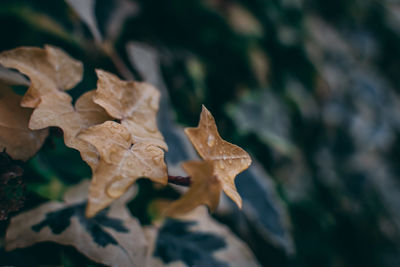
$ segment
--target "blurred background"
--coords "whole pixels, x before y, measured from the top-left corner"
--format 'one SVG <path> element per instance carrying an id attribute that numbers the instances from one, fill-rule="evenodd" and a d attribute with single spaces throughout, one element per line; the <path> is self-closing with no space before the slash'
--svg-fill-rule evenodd
<path id="1" fill-rule="evenodd" d="M 167 160 L 171 170 L 193 153 L 180 138 L 179 127 L 196 126 L 202 103 L 214 114 L 222 138 L 240 146 L 250 153 L 255 162 L 250 169 L 236 178 L 238 189 L 244 200 L 244 209 L 240 212 L 225 198 L 214 217 L 226 225 L 248 245 L 263 266 L 335 267 L 340 266 L 400 266 L 400 0 L 142 0 L 55 1 L 1 0 L 0 7 L 0 51 L 22 46 L 41 46 L 51 44 L 57 46 L 85 64 L 84 80 L 70 92 L 75 98 L 88 90 L 96 88 L 95 68 L 107 69 L 125 79 L 146 80 L 155 84 L 163 93 L 160 124 L 170 148 Z M 52 197 L 62 186 L 76 183 L 83 177 L 90 177 L 90 170 L 80 160 L 78 152 L 65 148 L 58 138 L 50 138 L 38 156 L 26 164 L 23 183 L 27 184 L 24 210 Z M 139 182 L 141 192 L 133 202 L 150 203 L 159 193 L 149 182 Z M 146 209 L 132 206 L 131 211 L 144 224 L 152 219 Z M 58 253 L 76 253 L 58 245 Z M 8 221 L 3 221 L 0 225 L 3 237 Z M 26 250 L 26 257 L 37 252 Z"/>

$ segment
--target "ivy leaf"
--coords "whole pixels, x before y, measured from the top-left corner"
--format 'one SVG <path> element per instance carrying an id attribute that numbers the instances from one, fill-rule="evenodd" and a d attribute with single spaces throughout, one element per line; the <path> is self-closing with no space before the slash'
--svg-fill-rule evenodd
<path id="1" fill-rule="evenodd" d="M 151 266 L 163 266 L 171 264 L 182 266 L 216 266 L 220 267 L 224 266 L 259 266 L 259 264 L 250 250 L 245 243 L 240 240 L 224 226 L 220 224 L 210 217 L 206 209 L 200 207 L 178 219 L 166 219 L 157 231 L 156 227 L 148 227 L 145 231 L 150 243 L 151 253 Z"/>
<path id="2" fill-rule="evenodd" d="M 249 244 L 256 254 L 262 255 L 265 246 L 273 246 L 284 251 L 289 255 L 294 254 L 294 245 L 290 230 L 290 219 L 286 209 L 276 190 L 277 187 L 274 181 L 257 161 L 253 161 L 249 169 L 238 175 L 236 180 L 238 191 L 243 200 L 243 206 L 242 210 L 238 210 L 233 202 L 228 202 L 229 204 L 222 209 L 217 211 L 217 216 L 223 220 L 228 220 L 232 222 L 230 228 Z"/>
<path id="3" fill-rule="evenodd" d="M 212 162 L 214 169 L 214 173 L 221 184 L 224 192 L 241 208 L 242 204 L 242 200 L 236 189 L 234 181 L 235 177 L 241 172 L 249 167 L 251 163 L 251 159 L 247 152 L 237 146 L 223 140 L 218 133 L 214 118 L 208 110 L 203 105 L 198 127 L 194 128 L 186 128 L 185 132 L 199 154 L 204 160 Z"/>
<path id="4" fill-rule="evenodd" d="M 98 154 L 95 148 L 89 144 L 75 137 L 82 131 L 93 125 L 96 125 L 102 123 L 110 118 L 103 108 L 94 103 L 92 99 L 95 92 L 94 90 L 84 93 L 77 101 L 74 108 L 71 103 L 73 99 L 66 93 L 60 91 L 47 94 L 41 97 L 41 102 L 34 111 L 29 122 L 29 127 L 32 129 L 41 129 L 53 126 L 60 127 L 63 131 L 65 144 L 69 147 L 80 150 L 82 159 L 95 171 L 98 161 Z"/>
<path id="5" fill-rule="evenodd" d="M 80 134 L 78 137 L 94 146 L 98 151 L 100 155 L 100 162 L 93 176 L 89 192 L 89 199 L 86 213 L 89 218 L 93 216 L 127 191 L 130 186 L 140 177 L 147 177 L 153 181 L 165 184 L 167 183 L 167 170 L 164 161 L 164 153 L 162 149 L 156 146 L 146 143 L 136 143 L 125 126 L 113 121 L 107 121 L 105 123 L 91 127 Z"/>
<path id="6" fill-rule="evenodd" d="M 53 201 L 45 203 L 32 210 L 22 213 L 17 216 L 12 218 L 6 234 L 6 250 L 12 250 L 18 248 L 24 248 L 39 242 L 54 242 L 65 245 L 71 245 L 92 260 L 110 266 L 146 266 L 147 256 L 147 243 L 142 230 L 137 220 L 133 218 L 125 205 L 134 196 L 134 190 L 132 190 L 123 197 L 117 201 L 107 210 L 103 211 L 93 218 L 89 219 L 85 218 L 85 199 L 89 182 L 85 181 L 80 184 L 72 188 L 65 194 L 63 203 Z"/>
<path id="7" fill-rule="evenodd" d="M 131 81 L 129 82 L 120 80 L 117 76 L 102 70 L 96 70 L 98 77 L 98 81 L 96 93 L 94 97 L 94 102 L 104 108 L 113 118 L 121 120 L 121 124 L 131 133 L 133 141 L 155 145 L 165 150 L 169 149 L 157 126 L 156 116 L 159 106 L 160 94 L 158 90 L 148 83 Z"/>
<path id="8" fill-rule="evenodd" d="M 21 160 L 26 161 L 36 153 L 40 149 L 48 135 L 48 129 L 35 131 L 28 128 L 28 123 L 33 109 L 23 108 L 19 105 L 22 97 L 14 93 L 11 89 L 4 85 L 0 84 L 0 151 L 6 150 L 7 154 L 11 156 L 15 160 Z"/>
<path id="9" fill-rule="evenodd" d="M 72 88 L 82 79 L 83 67 L 82 63 L 72 58 L 59 48 L 47 45 L 44 49 L 33 47 L 21 47 L 11 50 L 5 51 L 0 54 L 0 64 L 8 68 L 12 68 L 16 69 L 30 78 L 31 85 L 21 101 L 21 106 L 34 108 L 39 104 L 41 96 L 50 93 L 67 90 Z"/>
<path id="10" fill-rule="evenodd" d="M 210 161 L 198 162 L 194 161 L 190 161 L 182 164 L 183 169 L 186 171 L 191 178 L 191 184 L 189 190 L 179 199 L 171 204 L 168 208 L 166 212 L 170 216 L 178 214 L 183 214 L 190 211 L 200 205 L 205 204 L 210 207 L 211 211 L 215 211 L 218 205 L 222 188 L 220 181 L 217 178 L 214 173 L 214 164 Z"/>

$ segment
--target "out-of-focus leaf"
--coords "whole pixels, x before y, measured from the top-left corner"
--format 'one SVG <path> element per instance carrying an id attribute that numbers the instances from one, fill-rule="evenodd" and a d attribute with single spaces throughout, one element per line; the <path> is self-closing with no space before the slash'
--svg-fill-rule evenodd
<path id="1" fill-rule="evenodd" d="M 255 16 L 250 12 L 242 6 L 238 4 L 230 4 L 227 8 L 227 13 L 228 21 L 233 29 L 240 34 L 259 37 L 263 36 L 263 29 L 261 24 Z"/>
<path id="2" fill-rule="evenodd" d="M 253 70 L 255 76 L 258 82 L 261 87 L 266 87 L 268 83 L 268 77 L 270 69 L 269 62 L 268 58 L 264 51 L 259 47 L 255 46 L 253 46 L 248 50 L 250 63 Z"/>
<path id="3" fill-rule="evenodd" d="M 81 1 L 77 0 L 65 0 L 78 15 L 83 22 L 87 25 L 96 42 L 100 43 L 103 41 L 114 44 L 121 33 L 126 20 L 136 15 L 139 11 L 139 7 L 136 2 L 129 0 L 101 1 L 97 2 L 96 0 L 85 0 Z M 96 17 L 96 5 L 100 5 L 100 9 L 107 5 L 107 2 L 112 2 L 111 6 L 106 11 L 106 18 L 105 22 L 102 21 L 103 17 Z M 104 37 L 102 34 L 103 31 Z"/>
<path id="4" fill-rule="evenodd" d="M 145 80 L 153 85 L 160 90 L 161 94 L 160 107 L 160 111 L 158 114 L 158 124 L 167 144 L 169 144 L 169 149 L 165 156 L 166 161 L 168 166 L 168 170 L 171 175 L 185 175 L 180 165 L 184 161 L 195 159 L 197 158 L 196 152 L 186 137 L 181 126 L 175 123 L 174 115 L 170 103 L 168 91 L 161 73 L 160 67 L 159 56 L 158 52 L 153 48 L 145 44 L 134 42 L 129 42 L 127 45 L 127 51 L 131 62 Z"/>
<path id="5" fill-rule="evenodd" d="M 76 102 L 75 107 L 71 105 L 72 99 L 67 93 L 61 92 L 48 93 L 41 97 L 41 101 L 32 114 L 29 124 L 30 129 L 43 129 L 52 126 L 60 127 L 63 131 L 65 144 L 69 147 L 79 150 L 82 158 L 91 167 L 93 171 L 95 170 L 98 162 L 98 154 L 95 148 L 89 144 L 77 138 L 76 138 L 79 133 L 90 126 L 102 123 L 110 118 L 103 108 L 94 103 L 92 99 L 95 93 L 94 89 L 82 95 Z"/>
<path id="6" fill-rule="evenodd" d="M 183 163 L 183 169 L 187 172 L 190 177 L 190 181 L 191 181 L 189 190 L 179 199 L 171 204 L 166 212 L 169 215 L 183 214 L 203 204 L 208 205 L 211 211 L 215 211 L 218 205 L 220 196 L 222 189 L 222 184 L 218 179 L 214 172 L 214 164 L 210 161 L 199 162 L 195 161 Z"/>
<path id="7" fill-rule="evenodd" d="M 162 149 L 154 145 L 137 142 L 133 139 L 129 131 L 121 124 L 111 121 L 91 127 L 80 134 L 78 137 L 94 146 L 98 151 L 100 155 L 100 160 L 98 166 L 93 175 L 92 181 L 89 192 L 89 199 L 86 213 L 88 217 L 92 217 L 98 212 L 125 193 L 136 180 L 141 177 L 147 177 L 156 182 L 167 184 L 167 170 L 163 158 L 164 154 Z"/>
<path id="8" fill-rule="evenodd" d="M 12 218 L 6 234 L 6 249 L 11 250 L 28 247 L 36 243 L 49 241 L 61 244 L 74 246 L 80 252 L 92 260 L 110 266 L 146 266 L 147 262 L 147 253 L 148 249 L 146 240 L 142 230 L 137 220 L 133 218 L 125 205 L 134 196 L 134 189 L 112 204 L 110 208 L 100 213 L 93 218 L 87 219 L 84 214 L 85 206 L 85 199 L 87 195 L 87 190 L 89 182 L 85 181 L 80 184 L 70 189 L 64 196 L 64 202 L 48 202 Z"/>
<path id="9" fill-rule="evenodd" d="M 115 8 L 111 12 L 109 17 L 106 23 L 105 32 L 106 39 L 112 42 L 115 42 L 122 30 L 124 22 L 129 18 L 135 16 L 139 11 L 139 7 L 136 2 L 129 0 L 116 0 L 114 2 Z"/>
<path id="10" fill-rule="evenodd" d="M 0 65 L 0 81 L 6 84 L 13 85 L 20 85 L 29 86 L 30 84 L 29 80 L 27 80 L 24 76 L 17 72 L 3 67 L 3 66 Z"/>
<path id="11" fill-rule="evenodd" d="M 199 207 L 190 213 L 177 219 L 166 219 L 159 228 L 153 227 L 148 227 L 145 231 L 150 243 L 151 262 L 151 266 L 250 266 L 260 266 L 247 246 L 235 236 L 224 226 L 218 223 L 209 216 L 207 211 L 204 207 Z"/>
<path id="12" fill-rule="evenodd" d="M 0 55 L 0 64 L 8 68 L 12 68 L 16 69 L 30 78 L 31 85 L 21 101 L 21 106 L 34 108 L 39 104 L 41 96 L 50 93 L 67 90 L 73 88 L 77 83 L 81 81 L 83 72 L 83 67 L 82 63 L 72 58 L 61 49 L 51 46 L 45 46 L 45 49 L 33 47 L 21 47 L 11 50 L 2 52 Z"/>
<path id="13" fill-rule="evenodd" d="M 59 20 L 57 20 L 45 13 L 33 8 L 29 4 L 27 5 L 20 1 L 18 4 L 11 2 L 10 6 L 5 3 L 0 11 L 0 15 L 6 14 L 7 16 L 14 15 L 20 20 L 25 22 L 29 28 L 32 28 L 59 38 L 62 40 L 75 45 L 81 41 L 65 28 L 63 24 L 59 23 Z"/>
<path id="14" fill-rule="evenodd" d="M 185 128 L 185 132 L 198 153 L 204 160 L 213 162 L 214 173 L 221 184 L 224 192 L 241 208 L 242 204 L 241 198 L 237 191 L 234 180 L 238 174 L 249 167 L 251 163 L 251 159 L 247 152 L 237 146 L 223 140 L 218 133 L 214 118 L 208 110 L 203 105 L 198 127 L 194 128 Z"/>
<path id="15" fill-rule="evenodd" d="M 16 94 L 9 88 L 4 85 L 0 84 L 0 149 L 1 151 L 5 150 L 13 159 L 26 161 L 36 153 L 40 149 L 48 135 L 48 129 L 34 131 L 28 128 L 29 119 L 32 113 L 32 109 L 20 107 L 22 96 Z"/>
<path id="16" fill-rule="evenodd" d="M 65 0 L 70 6 L 79 16 L 86 24 L 88 27 L 93 36 L 97 42 L 101 42 L 102 41 L 102 37 L 100 32 L 98 28 L 97 21 L 95 15 L 95 8 L 96 0 Z"/>
<path id="17" fill-rule="evenodd" d="M 288 213 L 277 193 L 275 189 L 275 183 L 258 162 L 253 162 L 249 169 L 238 175 L 236 182 L 239 193 L 243 199 L 243 207 L 241 211 L 237 210 L 233 204 L 231 210 L 221 210 L 219 214 L 224 217 L 230 217 L 233 222 L 233 228 L 246 240 L 250 243 L 255 240 L 261 237 L 263 241 L 261 243 L 265 245 L 269 243 L 284 250 L 288 254 L 293 254 L 295 249 L 290 232 L 290 223 Z M 257 244 L 252 244 L 256 250 L 262 248 L 263 245 Z"/>
<path id="18" fill-rule="evenodd" d="M 248 93 L 242 97 L 240 101 L 234 105 L 228 105 L 226 110 L 235 123 L 236 127 L 243 133 L 254 133 L 266 144 L 272 147 L 284 155 L 292 155 L 295 151 L 295 146 L 289 141 L 290 123 L 290 119 L 286 109 L 275 96 L 271 93 L 264 91 L 263 92 L 254 94 Z"/>
<path id="19" fill-rule="evenodd" d="M 400 34 L 400 29 L 399 25 L 400 21 L 400 3 L 397 1 L 387 0 L 382 2 L 386 10 L 386 12 L 388 16 L 387 21 L 388 19 L 388 24 L 399 36 Z"/>

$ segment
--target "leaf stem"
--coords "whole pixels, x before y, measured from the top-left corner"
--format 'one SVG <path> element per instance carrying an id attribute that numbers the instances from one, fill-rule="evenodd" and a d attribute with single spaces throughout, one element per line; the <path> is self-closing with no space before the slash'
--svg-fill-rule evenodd
<path id="1" fill-rule="evenodd" d="M 115 50 L 111 43 L 101 43 L 100 47 L 110 58 L 120 75 L 126 80 L 134 80 L 134 76 L 117 52 Z"/>
<path id="2" fill-rule="evenodd" d="M 174 176 L 168 175 L 168 182 L 177 185 L 186 186 L 190 186 L 191 182 L 190 176 L 185 177 L 181 176 Z"/>

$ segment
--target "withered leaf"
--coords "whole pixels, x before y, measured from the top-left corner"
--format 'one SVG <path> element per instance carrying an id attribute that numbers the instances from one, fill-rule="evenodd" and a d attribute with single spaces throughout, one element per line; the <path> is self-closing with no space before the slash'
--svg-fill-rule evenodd
<path id="1" fill-rule="evenodd" d="M 101 106 L 114 118 L 121 120 L 121 124 L 125 126 L 131 134 L 134 142 L 146 143 L 158 146 L 166 151 L 168 147 L 162 135 L 158 129 L 157 124 L 156 115 L 159 108 L 159 103 L 160 95 L 159 91 L 150 84 L 145 82 L 123 81 L 116 76 L 103 70 L 96 70 L 98 81 L 96 94 L 94 97 L 94 102 Z"/>
<path id="2" fill-rule="evenodd" d="M 147 253 L 148 249 L 147 242 L 139 223 L 130 213 L 125 204 L 131 200 L 134 194 L 134 188 L 112 205 L 107 210 L 103 211 L 93 218 L 87 219 L 84 214 L 85 204 L 89 182 L 85 181 L 80 184 L 70 189 L 64 196 L 64 202 L 59 202 L 53 201 L 45 203 L 32 210 L 22 213 L 17 216 L 12 218 L 6 233 L 6 250 L 12 250 L 18 248 L 24 248 L 39 242 L 54 242 L 65 245 L 72 245 L 83 254 L 92 260 L 108 266 L 147 266 Z"/>
<path id="3" fill-rule="evenodd" d="M 71 89 L 82 79 L 83 67 L 82 63 L 72 58 L 59 48 L 47 45 L 44 49 L 33 47 L 21 47 L 0 53 L 0 64 L 8 68 L 12 68 L 16 69 L 30 78 L 31 84 L 28 90 L 24 96 L 21 103 L 22 107 L 29 107 L 34 108 L 39 104 L 41 96 L 49 93 Z"/>
<path id="4" fill-rule="evenodd" d="M 43 144 L 48 134 L 48 129 L 35 131 L 28 128 L 29 119 L 32 113 L 32 109 L 27 108 L 23 108 L 19 105 L 22 98 L 23 97 L 16 94 L 9 88 L 4 85 L 0 84 L 0 149 L 2 152 L 5 148 L 7 153 L 15 160 L 27 160 L 37 152 Z"/>
<path id="5" fill-rule="evenodd" d="M 183 214 L 190 211 L 200 205 L 205 204 L 210 207 L 211 211 L 215 211 L 218 205 L 221 191 L 222 191 L 222 187 L 221 183 L 214 174 L 214 164 L 210 161 L 197 162 L 195 161 L 189 161 L 182 164 L 183 168 L 191 178 L 191 184 L 189 190 L 179 199 L 171 204 L 167 209 L 166 213 L 171 216 L 178 214 Z"/>
<path id="6" fill-rule="evenodd" d="M 246 244 L 235 236 L 228 228 L 215 221 L 208 213 L 204 207 L 199 207 L 189 213 L 176 219 L 167 219 L 162 222 L 161 226 L 157 227 L 152 226 L 145 228 L 145 234 L 149 241 L 151 257 L 150 260 L 150 266 L 213 266 L 224 267 L 229 266 L 236 267 L 247 266 L 256 267 L 260 265 Z"/>
<path id="7" fill-rule="evenodd" d="M 198 127 L 194 128 L 186 128 L 185 132 L 199 154 L 204 160 L 212 162 L 214 167 L 214 173 L 219 181 L 221 182 L 223 191 L 241 208 L 242 204 L 242 200 L 237 191 L 234 181 L 235 177 L 241 172 L 249 167 L 251 163 L 251 159 L 247 152 L 237 146 L 223 140 L 218 133 L 214 118 L 208 110 L 203 105 Z"/>
<path id="8" fill-rule="evenodd" d="M 131 135 L 125 126 L 113 121 L 107 121 L 102 124 L 91 127 L 79 134 L 79 138 L 94 146 L 98 151 L 100 155 L 100 161 L 96 170 L 93 176 L 89 192 L 89 199 L 86 213 L 88 217 L 92 217 L 102 209 L 106 207 L 113 201 L 121 196 L 139 177 L 147 177 L 153 181 L 165 184 L 167 183 L 167 175 L 166 166 L 164 162 L 164 152 L 161 148 L 147 143 L 135 143 Z"/>
<path id="9" fill-rule="evenodd" d="M 92 98 L 96 91 L 92 90 L 82 95 L 76 102 L 75 107 L 71 105 L 72 99 L 67 93 L 63 92 L 57 91 L 43 95 L 39 104 L 32 114 L 29 124 L 30 129 L 42 129 L 51 126 L 56 126 L 62 128 L 64 135 L 64 139 L 66 146 L 79 150 L 82 158 L 93 170 L 96 168 L 98 160 L 98 154 L 95 148 L 89 144 L 75 137 L 82 131 L 93 125 L 96 125 L 102 123 L 110 118 L 103 108 L 93 102 Z"/>

